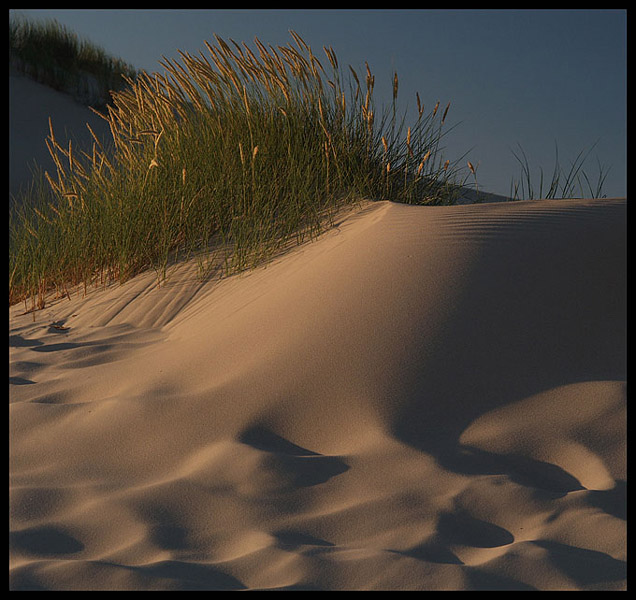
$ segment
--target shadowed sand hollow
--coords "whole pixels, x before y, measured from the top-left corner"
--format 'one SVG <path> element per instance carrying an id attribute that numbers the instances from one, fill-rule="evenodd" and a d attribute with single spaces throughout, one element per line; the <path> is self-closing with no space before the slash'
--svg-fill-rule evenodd
<path id="1" fill-rule="evenodd" d="M 10 583 L 13 590 L 236 590 L 240 589 L 337 590 L 619 590 L 626 588 L 626 200 L 606 199 L 500 203 L 447 207 L 412 207 L 385 202 L 369 203 L 315 241 L 295 249 L 256 271 L 216 281 L 199 282 L 195 263 L 180 264 L 160 289 L 153 274 L 139 276 L 128 283 L 54 302 L 35 314 L 23 314 L 23 305 L 10 308 Z"/>

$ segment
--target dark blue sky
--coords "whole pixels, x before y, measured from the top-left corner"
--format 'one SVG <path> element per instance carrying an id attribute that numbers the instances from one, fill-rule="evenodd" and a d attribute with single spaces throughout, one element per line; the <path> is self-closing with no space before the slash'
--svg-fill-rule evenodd
<path id="1" fill-rule="evenodd" d="M 445 141 L 449 159 L 469 152 L 467 158 L 477 165 L 479 186 L 492 192 L 508 194 L 512 178 L 520 173 L 511 151 L 520 143 L 534 167 L 543 166 L 547 177 L 551 176 L 557 142 L 561 164 L 567 168 L 579 152 L 598 141 L 586 170 L 593 179 L 597 175 L 597 160 L 610 169 L 604 189 L 608 196 L 626 196 L 626 9 L 596 10 L 388 9 L 223 10 L 21 9 L 14 12 L 34 18 L 53 18 L 115 55 L 141 69 L 156 71 L 162 56 L 177 58 L 177 49 L 192 52 L 204 49 L 204 40 L 213 41 L 213 34 L 250 44 L 255 36 L 265 43 L 281 46 L 290 42 L 289 29 L 297 31 L 317 52 L 325 45 L 333 47 L 341 64 L 363 69 L 366 60 L 376 76 L 377 97 L 390 99 L 392 71 L 399 73 L 401 107 L 414 106 L 416 90 L 429 108 L 438 100 L 451 103 L 448 121 L 456 127 Z"/>

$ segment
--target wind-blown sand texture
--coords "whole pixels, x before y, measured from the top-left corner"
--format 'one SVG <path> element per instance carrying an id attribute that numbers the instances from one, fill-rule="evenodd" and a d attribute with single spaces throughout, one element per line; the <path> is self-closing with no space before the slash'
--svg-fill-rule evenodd
<path id="1" fill-rule="evenodd" d="M 626 201 L 621 199 L 517 202 L 447 207 L 415 207 L 377 201 L 350 215 L 316 241 L 292 250 L 264 268 L 221 280 L 198 281 L 196 261 L 177 266 L 166 285 L 157 289 L 155 273 L 139 276 L 126 284 L 50 302 L 44 310 L 25 315 L 22 304 L 10 308 L 10 582 L 12 590 L 232 590 L 247 589 L 352 590 L 621 590 L 626 589 Z"/>

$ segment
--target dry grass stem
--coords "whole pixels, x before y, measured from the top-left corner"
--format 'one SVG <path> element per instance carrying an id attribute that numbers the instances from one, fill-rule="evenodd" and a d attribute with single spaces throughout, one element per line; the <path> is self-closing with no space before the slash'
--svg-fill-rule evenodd
<path id="1" fill-rule="evenodd" d="M 410 203 L 447 203 L 445 195 L 456 170 L 440 157 L 441 126 L 435 119 L 440 102 L 428 115 L 417 93 L 417 123 L 403 128 L 397 115 L 398 75 L 393 73 L 393 104 L 377 108 L 374 96 L 375 77 L 366 62 L 365 90 L 353 66 L 342 72 L 334 49 L 325 45 L 323 63 L 298 33 L 290 32 L 293 43 L 273 48 L 254 38 L 254 46 L 216 37 L 197 54 L 179 52 L 177 59 L 161 58 L 162 73 L 143 73 L 125 79 L 127 86 L 111 93 L 112 103 L 98 115 L 107 122 L 111 138 L 107 147 L 88 125 L 93 142 L 90 151 L 57 141 L 51 120 L 46 142 L 57 174 L 44 173 L 41 199 L 36 210 L 12 216 L 10 231 L 10 299 L 14 300 L 37 295 L 40 303 L 48 286 L 60 289 L 117 276 L 122 281 L 149 267 L 164 275 L 170 261 L 183 256 L 211 256 L 221 252 L 228 273 L 255 265 L 293 240 L 300 241 L 320 233 L 343 204 L 362 198 L 378 198 Z"/>

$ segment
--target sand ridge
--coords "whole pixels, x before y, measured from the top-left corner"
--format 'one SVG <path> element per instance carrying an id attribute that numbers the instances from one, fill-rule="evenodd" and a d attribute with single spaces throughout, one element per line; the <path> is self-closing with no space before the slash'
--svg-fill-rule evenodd
<path id="1" fill-rule="evenodd" d="M 10 309 L 10 443 L 11 589 L 195 590 L 199 589 L 398 590 L 620 590 L 626 587 L 626 326 L 626 200 L 605 199 L 500 203 L 447 207 L 413 207 L 384 202 L 368 203 L 324 235 L 251 272 L 219 280 L 199 281 L 194 262 L 177 266 L 166 284 L 157 288 L 155 273 L 141 275 L 126 284 L 54 301 L 34 316 L 18 305 Z"/>

